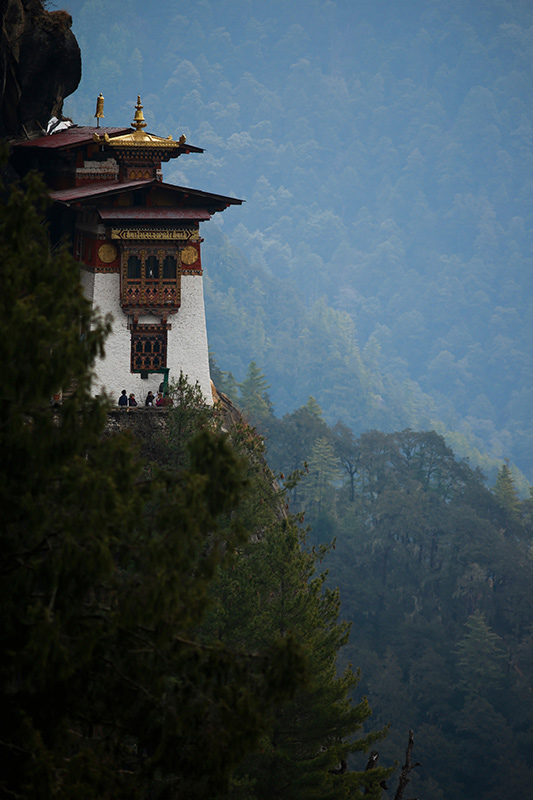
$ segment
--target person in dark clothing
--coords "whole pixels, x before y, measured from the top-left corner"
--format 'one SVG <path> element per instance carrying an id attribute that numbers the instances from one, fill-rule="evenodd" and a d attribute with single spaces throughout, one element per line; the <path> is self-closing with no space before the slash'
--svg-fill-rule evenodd
<path id="1" fill-rule="evenodd" d="M 152 391 L 149 391 L 146 398 L 145 405 L 145 406 L 149 407 L 154 405 L 155 399 L 154 395 Z"/>
<path id="2" fill-rule="evenodd" d="M 123 389 L 118 401 L 118 405 L 121 406 L 127 406 L 128 402 L 127 394 L 125 389 Z"/>
<path id="3" fill-rule="evenodd" d="M 128 405 L 131 407 L 132 406 L 137 406 L 137 403 L 135 399 L 135 396 L 132 392 L 129 397 Z"/>

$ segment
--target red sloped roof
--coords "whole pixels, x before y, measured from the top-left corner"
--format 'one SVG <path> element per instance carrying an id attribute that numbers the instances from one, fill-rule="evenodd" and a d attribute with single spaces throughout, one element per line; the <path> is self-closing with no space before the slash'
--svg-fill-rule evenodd
<path id="1" fill-rule="evenodd" d="M 115 180 L 101 181 L 97 183 L 87 183 L 80 186 L 61 190 L 51 191 L 49 196 L 55 201 L 70 204 L 87 200 L 110 194 L 115 194 L 133 189 L 152 187 L 156 190 L 160 188 L 175 193 L 180 200 L 189 200 L 191 208 L 194 203 L 198 203 L 203 207 L 207 206 L 212 214 L 216 210 L 223 210 L 219 206 L 226 207 L 230 205 L 240 205 L 244 201 L 240 199 L 211 193 L 200 190 L 163 183 L 156 180 L 146 180 L 126 181 L 122 182 Z M 135 206 L 139 209 L 144 207 Z"/>
<path id="2" fill-rule="evenodd" d="M 102 134 L 107 133 L 111 136 L 126 134 L 131 131 L 131 127 L 104 128 L 76 126 L 54 134 L 44 135 L 30 140 L 13 143 L 14 147 L 21 148 L 37 148 L 54 149 L 69 148 L 73 146 L 80 146 L 84 144 L 92 142 L 94 133 Z"/>
<path id="3" fill-rule="evenodd" d="M 50 191 L 49 194 L 52 200 L 69 204 L 86 199 L 116 193 L 146 186 L 152 184 L 153 180 L 139 180 L 123 182 L 116 180 L 109 180 L 96 183 L 89 183 L 81 186 L 60 190 Z"/>

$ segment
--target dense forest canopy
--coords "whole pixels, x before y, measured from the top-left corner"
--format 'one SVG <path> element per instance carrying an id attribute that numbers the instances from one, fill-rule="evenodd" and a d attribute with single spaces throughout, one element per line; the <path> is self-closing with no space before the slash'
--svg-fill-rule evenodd
<path id="1" fill-rule="evenodd" d="M 207 149 L 205 155 L 182 158 L 164 171 L 167 180 L 246 198 L 245 207 L 227 212 L 222 223 L 231 245 L 212 227 L 205 235 L 214 252 L 206 258 L 209 337 L 218 362 L 240 379 L 253 358 L 267 374 L 275 407 L 282 414 L 316 396 L 330 422 L 342 417 L 354 430 L 436 426 L 454 432 L 453 445 L 475 457 L 475 447 L 499 458 L 509 456 L 531 480 L 533 473 L 532 387 L 531 142 L 533 7 L 522 0 L 387 2 L 383 0 L 290 2 L 240 0 L 159 2 L 149 8 L 137 0 L 111 5 L 99 0 L 72 0 L 69 5 L 84 58 L 80 90 L 67 101 L 66 109 L 79 123 L 92 123 L 95 98 L 101 90 L 106 98 L 105 124 L 128 123 L 139 91 L 151 130 L 164 135 L 185 133 L 190 141 Z"/>
<path id="2" fill-rule="evenodd" d="M 291 489 L 291 505 L 296 513 L 304 512 L 314 546 L 332 536 L 335 542 L 326 559 L 329 586 L 340 587 L 343 615 L 352 622 L 351 638 L 341 656 L 361 667 L 361 687 L 369 699 L 377 725 L 391 724 L 387 738 L 378 748 L 385 762 L 400 750 L 406 725 L 417 732 L 416 756 L 422 763 L 410 787 L 410 796 L 433 800 L 492 800 L 529 795 L 533 773 L 533 627 L 533 492 L 527 500 L 520 500 L 507 463 L 500 468 L 493 490 L 485 488 L 483 473 L 457 458 L 438 433 L 407 430 L 391 433 L 369 431 L 356 438 L 343 423 L 328 426 L 315 399 L 280 420 L 265 412 L 260 377 L 250 368 L 239 392 L 269 436 L 270 460 L 283 474 L 307 458 L 301 481 Z"/>

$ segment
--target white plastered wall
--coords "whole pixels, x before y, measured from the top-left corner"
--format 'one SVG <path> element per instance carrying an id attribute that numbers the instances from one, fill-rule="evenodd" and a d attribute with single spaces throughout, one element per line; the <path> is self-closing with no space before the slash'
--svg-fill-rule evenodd
<path id="1" fill-rule="evenodd" d="M 123 388 L 129 394 L 134 392 L 138 404 L 143 404 L 149 389 L 156 394 L 163 375 L 153 373 L 143 380 L 138 373 L 130 372 L 131 356 L 131 334 L 128 328 L 128 317 L 120 308 L 120 276 L 116 273 L 94 273 L 81 269 L 81 280 L 85 295 L 101 315 L 112 314 L 112 332 L 105 344 L 105 359 L 98 359 L 95 365 L 93 387 L 95 394 L 105 392 L 116 402 Z M 178 312 L 168 317 L 171 328 L 167 334 L 167 366 L 169 370 L 169 381 L 178 380 L 181 370 L 191 384 L 198 382 L 207 403 L 212 403 L 203 288 L 203 277 L 186 275 L 181 277 L 181 306 Z M 160 319 L 151 315 L 139 316 L 138 324 L 150 324 L 159 323 Z"/>

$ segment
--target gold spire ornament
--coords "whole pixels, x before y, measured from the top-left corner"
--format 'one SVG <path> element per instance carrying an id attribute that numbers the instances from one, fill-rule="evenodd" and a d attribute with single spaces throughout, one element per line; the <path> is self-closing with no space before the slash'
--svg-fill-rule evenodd
<path id="1" fill-rule="evenodd" d="M 96 112 L 94 116 L 97 120 L 97 127 L 99 127 L 100 119 L 104 117 L 104 97 L 102 93 L 100 93 L 97 99 L 96 104 Z"/>
<path id="2" fill-rule="evenodd" d="M 143 113 L 143 105 L 141 104 L 141 100 L 140 95 L 138 95 L 136 109 L 132 126 L 136 131 L 140 131 L 148 125 L 145 121 Z"/>
<path id="3" fill-rule="evenodd" d="M 124 135 L 111 137 L 105 132 L 101 138 L 96 131 L 93 135 L 93 140 L 102 144 L 104 143 L 112 147 L 133 149 L 138 148 L 158 149 L 164 151 L 181 150 L 185 145 L 186 138 L 184 134 L 176 142 L 170 134 L 165 138 L 147 133 L 143 130 L 147 125 L 144 117 L 140 94 L 138 94 L 136 108 L 132 124 L 133 132 Z M 103 97 L 101 94 L 102 104 L 101 108 L 103 113 Z M 99 109 L 97 104 L 97 115 Z M 99 97 L 97 103 L 101 100 Z"/>

